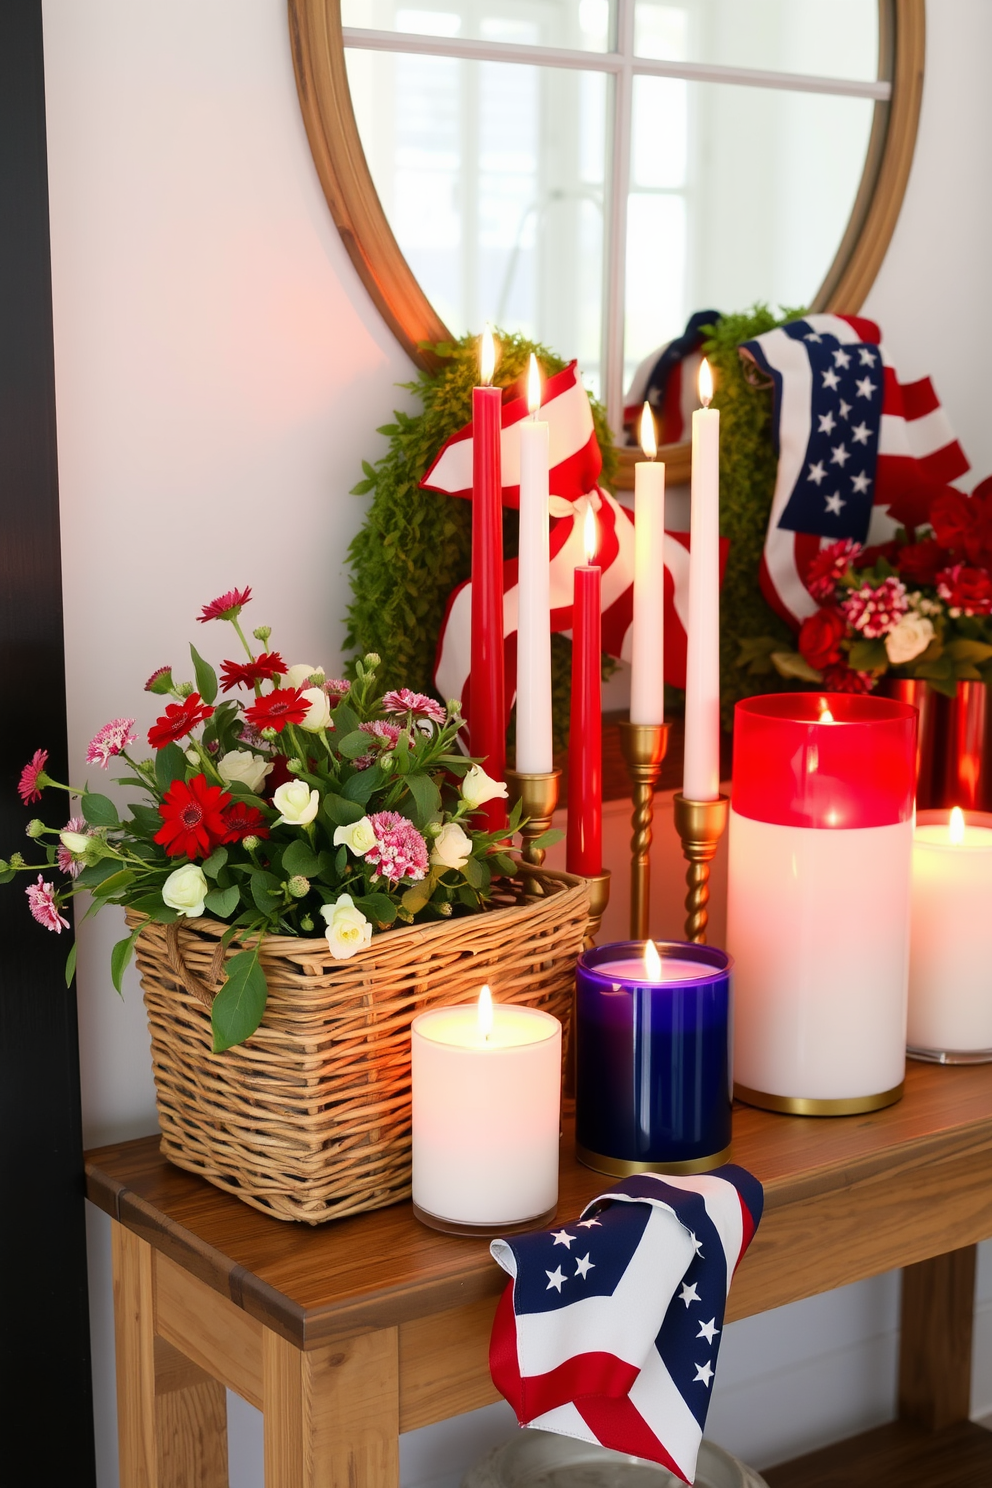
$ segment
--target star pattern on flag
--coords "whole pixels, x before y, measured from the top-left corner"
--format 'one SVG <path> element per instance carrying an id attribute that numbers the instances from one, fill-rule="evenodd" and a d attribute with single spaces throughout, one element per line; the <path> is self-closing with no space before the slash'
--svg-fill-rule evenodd
<path id="1" fill-rule="evenodd" d="M 814 534 L 826 542 L 846 537 L 864 541 L 873 504 L 881 420 L 882 380 L 877 371 L 878 351 L 858 342 L 843 344 L 834 336 L 824 332 L 811 339 L 807 322 L 799 321 L 783 327 L 784 334 L 803 344 L 803 357 L 809 360 L 811 399 L 802 468 L 777 522 L 781 529 Z M 837 485 L 838 474 L 844 479 Z"/>
<path id="2" fill-rule="evenodd" d="M 563 1283 L 568 1279 L 561 1269 L 560 1264 L 554 1272 L 546 1271 L 548 1280 L 547 1290 L 555 1289 L 560 1294 Z"/>
<path id="3" fill-rule="evenodd" d="M 590 1259 L 590 1255 L 588 1252 L 583 1258 L 576 1258 L 576 1270 L 575 1274 L 585 1279 L 590 1269 L 595 1269 L 594 1263 Z"/>
<path id="4" fill-rule="evenodd" d="M 557 1232 L 553 1232 L 553 1242 L 555 1246 L 562 1245 L 569 1250 L 572 1242 L 578 1237 L 569 1234 L 563 1229 Z"/>
<path id="5" fill-rule="evenodd" d="M 679 1294 L 679 1298 L 683 1301 L 687 1309 L 693 1301 L 698 1302 L 702 1300 L 700 1297 L 695 1283 L 684 1283 Z"/>
<path id="6" fill-rule="evenodd" d="M 697 1338 L 705 1338 L 708 1343 L 713 1344 L 714 1336 L 722 1331 L 715 1326 L 715 1316 L 707 1323 L 700 1323 Z"/>
<path id="7" fill-rule="evenodd" d="M 578 1221 L 578 1227 L 589 1229 L 595 1227 L 601 1227 L 600 1221 L 594 1217 L 587 1220 Z"/>
<path id="8" fill-rule="evenodd" d="M 711 1381 L 714 1376 L 714 1372 L 709 1361 L 707 1361 L 702 1365 L 695 1365 L 696 1371 L 694 1382 L 702 1382 L 708 1387 Z"/>

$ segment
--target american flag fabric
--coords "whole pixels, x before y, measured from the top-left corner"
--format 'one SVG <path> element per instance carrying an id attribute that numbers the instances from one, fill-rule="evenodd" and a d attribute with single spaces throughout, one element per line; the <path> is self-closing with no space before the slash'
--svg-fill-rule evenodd
<path id="1" fill-rule="evenodd" d="M 700 405 L 697 388 L 704 328 L 715 324 L 721 317 L 719 311 L 707 310 L 692 314 L 682 335 L 649 354 L 637 368 L 625 398 L 624 424 L 634 426 L 635 434 L 644 401 L 648 402 L 661 426 L 661 437 L 665 443 L 675 443 L 689 439 L 691 431 L 691 415 Z"/>
<path id="2" fill-rule="evenodd" d="M 614 658 L 629 661 L 633 612 L 634 538 L 633 514 L 598 484 L 602 461 L 588 398 L 574 361 L 544 384 L 540 417 L 549 423 L 550 477 L 551 632 L 571 633 L 574 566 L 584 562 L 583 519 L 590 504 L 596 513 L 599 544 L 596 561 L 602 568 L 603 650 Z M 453 590 L 441 627 L 433 680 L 441 697 L 461 699 L 464 717 L 470 717 L 471 580 Z M 688 597 L 688 534 L 665 534 L 665 675 L 670 684 L 685 687 Z M 471 422 L 447 440 L 420 483 L 421 487 L 468 499 L 472 496 L 472 427 Z M 529 414 L 525 397 L 507 399 L 502 406 L 501 461 L 504 506 L 519 507 L 520 423 Z M 506 692 L 509 706 L 515 692 L 518 564 L 515 559 L 504 563 L 504 635 Z"/>
<path id="3" fill-rule="evenodd" d="M 642 1174 L 624 1180 L 587 1207 L 579 1221 L 552 1230 L 493 1241 L 491 1253 L 512 1279 L 497 1308 L 489 1350 L 492 1380 L 516 1412 L 520 1424 L 564 1434 L 659 1463 L 690 1484 L 708 1411 L 731 1279 L 760 1221 L 764 1199 L 760 1183 L 742 1168 L 729 1163 L 707 1174 L 688 1177 Z"/>
<path id="4" fill-rule="evenodd" d="M 810 563 L 822 546 L 844 538 L 873 543 L 890 539 L 898 525 L 887 516 L 888 502 L 923 482 L 945 484 L 961 477 L 970 467 L 928 378 L 901 385 L 882 344 L 879 325 L 863 317 L 814 314 L 779 327 L 741 345 L 740 354 L 771 379 L 774 389 L 773 434 L 779 464 L 760 573 L 761 589 L 772 608 L 796 628 L 819 607 L 803 582 Z"/>

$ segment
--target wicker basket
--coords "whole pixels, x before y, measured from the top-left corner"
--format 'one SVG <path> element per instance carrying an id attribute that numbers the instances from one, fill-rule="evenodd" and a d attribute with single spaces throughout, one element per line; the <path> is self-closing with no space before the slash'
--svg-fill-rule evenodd
<path id="1" fill-rule="evenodd" d="M 206 918 L 165 926 L 150 921 L 136 944 L 150 1029 L 163 1155 L 272 1216 L 313 1223 L 390 1205 L 409 1196 L 411 1176 L 409 1027 L 414 1016 L 435 1004 L 473 1001 L 482 982 L 489 981 L 497 1000 L 541 1007 L 568 1023 L 576 962 L 587 920 L 587 888 L 583 880 L 542 871 L 540 896 L 528 892 L 520 880 L 503 881 L 492 909 L 470 916 L 381 933 L 348 962 L 330 959 L 324 939 L 266 938 L 261 954 L 270 992 L 263 1021 L 248 1043 L 213 1054 L 209 1007 L 222 981 L 222 923 Z M 128 912 L 132 926 L 142 918 Z"/>

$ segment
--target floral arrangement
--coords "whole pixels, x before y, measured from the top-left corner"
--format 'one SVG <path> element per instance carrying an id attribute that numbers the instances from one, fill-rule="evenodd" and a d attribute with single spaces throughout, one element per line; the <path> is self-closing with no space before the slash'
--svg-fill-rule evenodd
<path id="1" fill-rule="evenodd" d="M 289 666 L 269 647 L 271 627 L 254 629 L 257 651 L 248 643 L 238 618 L 252 595 L 248 588 L 225 593 L 204 607 L 197 620 L 229 622 L 245 654 L 243 660 L 222 662 L 220 674 L 190 646 L 195 682 L 176 682 L 168 665 L 151 674 L 144 690 L 169 701 L 147 735 L 151 758 L 135 754 L 134 718 L 116 718 L 102 727 L 87 748 L 86 762 L 106 770 L 115 759 L 126 768 L 118 782 L 143 793 L 122 818 L 109 796 L 59 783 L 46 773 L 47 751 L 37 750 L 22 772 L 18 790 L 24 804 L 41 800 L 44 789 L 61 789 L 80 804 L 62 829 L 31 820 L 27 836 L 46 843 L 46 862 L 29 864 L 19 852 L 0 862 L 0 883 L 30 873 L 26 895 L 33 918 L 55 934 L 70 927 L 64 908 L 82 891 L 93 895 L 86 917 L 108 904 L 123 905 L 160 924 L 206 915 L 225 923 L 224 945 L 238 937 L 242 948 L 226 961 L 227 978 L 212 1004 L 214 1051 L 242 1042 L 257 1029 L 268 991 L 258 949 L 264 935 L 325 936 L 331 957 L 350 958 L 377 932 L 395 925 L 478 911 L 490 896 L 493 878 L 515 871 L 505 846 L 518 824 L 516 807 L 504 833 L 474 830 L 472 812 L 508 790 L 458 749 L 459 709 L 400 686 L 379 695 L 375 680 L 380 658 L 372 653 L 356 663 L 354 681 L 330 679 L 309 664 Z M 118 991 L 144 921 L 111 954 L 112 979 Z M 74 973 L 75 947 L 67 963 L 67 981 Z"/>
<path id="2" fill-rule="evenodd" d="M 805 583 L 820 607 L 802 623 L 795 652 L 779 649 L 778 643 L 764 639 L 742 643 L 740 661 L 753 673 L 773 667 L 784 677 L 808 681 L 833 691 L 870 692 L 883 675 L 924 679 L 941 692 L 953 696 L 960 680 L 992 681 L 992 477 L 967 496 L 951 487 L 920 486 L 890 506 L 890 513 L 900 525 L 893 540 L 869 549 L 847 539 L 821 549 L 807 571 Z"/>

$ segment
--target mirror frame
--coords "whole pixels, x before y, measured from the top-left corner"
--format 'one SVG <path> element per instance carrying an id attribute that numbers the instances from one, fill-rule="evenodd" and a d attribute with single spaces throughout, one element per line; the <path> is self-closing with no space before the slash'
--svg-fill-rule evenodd
<path id="1" fill-rule="evenodd" d="M 288 0 L 291 47 L 300 105 L 315 165 L 331 214 L 354 265 L 378 309 L 414 363 L 431 370 L 438 363 L 419 343 L 450 339 L 450 332 L 440 319 L 407 262 L 388 223 L 369 170 L 354 115 L 345 63 L 340 0 Z M 887 250 L 900 212 L 914 154 L 922 96 L 925 49 L 925 0 L 879 0 L 879 77 L 893 84 L 890 100 L 876 102 L 864 168 L 849 222 L 828 273 L 812 302 L 813 310 L 856 314 L 870 289 Z M 672 484 L 688 481 L 691 468 L 690 445 L 677 443 L 660 448 Z M 632 488 L 635 450 L 619 446 L 620 468 L 617 485 Z"/>

